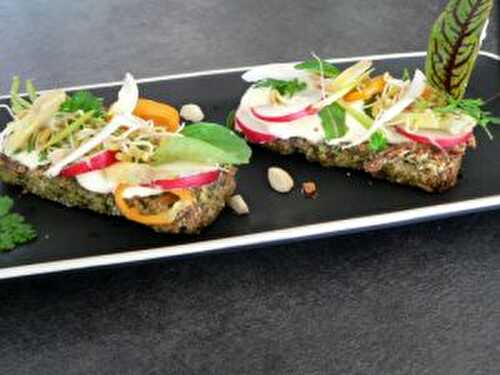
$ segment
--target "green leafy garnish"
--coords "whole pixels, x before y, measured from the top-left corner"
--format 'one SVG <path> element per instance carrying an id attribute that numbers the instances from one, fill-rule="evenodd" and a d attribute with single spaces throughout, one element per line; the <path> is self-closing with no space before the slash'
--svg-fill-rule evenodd
<path id="1" fill-rule="evenodd" d="M 464 96 L 480 47 L 480 38 L 493 7 L 493 0 L 451 0 L 432 28 L 428 49 L 426 64 L 426 75 L 430 83 L 435 87 L 450 94 L 455 98 L 460 99 Z"/>
<path id="2" fill-rule="evenodd" d="M 76 119 L 63 129 L 56 133 L 52 135 L 47 143 L 43 146 L 42 150 L 46 150 L 50 147 L 66 139 L 84 125 L 88 120 L 94 116 L 94 112 L 90 111 L 85 113 Z"/>
<path id="3" fill-rule="evenodd" d="M 270 87 L 278 91 L 282 96 L 286 96 L 291 97 L 297 93 L 306 89 L 308 85 L 304 82 L 300 82 L 296 77 L 295 79 L 289 81 L 273 79 L 267 79 L 259 81 L 255 84 L 255 87 Z"/>
<path id="4" fill-rule="evenodd" d="M 476 120 L 479 125 L 486 129 L 489 124 L 500 124 L 500 117 L 496 117 L 491 114 L 492 113 L 483 109 L 485 102 L 481 99 L 456 99 L 449 95 L 447 97 L 449 103 L 445 106 L 439 107 L 432 109 L 436 112 L 441 113 L 455 113 L 457 114 L 464 113 L 470 116 Z"/>
<path id="5" fill-rule="evenodd" d="M 10 212 L 13 206 L 13 201 L 10 197 L 4 196 L 0 196 L 0 251 L 8 251 L 13 249 L 17 246 L 25 243 L 37 237 L 36 231 L 30 224 L 26 223 L 24 217 L 16 213 L 12 213 Z"/>
<path id="6" fill-rule="evenodd" d="M 411 80 L 411 75 L 409 69 L 405 67 L 403 71 L 402 79 L 403 81 L 407 81 Z"/>
<path id="7" fill-rule="evenodd" d="M 95 96 L 88 91 L 78 91 L 63 102 L 60 108 L 60 112 L 67 112 L 71 113 L 79 111 L 88 112 L 93 111 L 93 117 L 98 118 L 103 117 L 104 113 L 102 99 Z"/>
<path id="8" fill-rule="evenodd" d="M 376 131 L 371 137 L 369 141 L 369 149 L 375 152 L 379 152 L 382 151 L 387 148 L 388 144 L 387 138 L 385 136 L 381 131 Z"/>
<path id="9" fill-rule="evenodd" d="M 162 164 L 178 160 L 223 164 L 244 164 L 248 163 L 251 155 L 251 150 L 243 139 L 238 136 L 232 131 L 221 125 L 210 123 L 197 123 L 185 127 L 180 133 L 185 136 L 172 136 L 165 139 L 157 149 L 153 158 L 154 164 Z"/>
<path id="10" fill-rule="evenodd" d="M 346 124 L 345 117 L 345 110 L 337 103 L 332 103 L 331 105 L 327 106 L 320 111 L 319 114 L 321 121 L 322 126 L 325 134 L 325 138 L 328 140 L 342 137 L 346 134 L 348 129 Z"/>
<path id="11" fill-rule="evenodd" d="M 19 93 L 20 89 L 20 78 L 17 76 L 13 76 L 12 83 L 10 91 L 10 104 L 13 111 L 16 114 L 31 107 L 31 103 L 25 99 L 21 97 Z"/>
<path id="12" fill-rule="evenodd" d="M 25 86 L 26 84 L 26 90 L 29 98 L 32 103 L 37 99 L 37 90 L 31 80 L 26 80 Z"/>
<path id="13" fill-rule="evenodd" d="M 295 65 L 295 69 L 301 70 L 305 70 L 319 75 L 323 74 L 325 78 L 333 78 L 337 77 L 340 73 L 340 71 L 337 67 L 330 63 L 324 60 L 315 58 L 304 61 L 302 64 Z"/>
<path id="14" fill-rule="evenodd" d="M 228 114 L 225 121 L 225 126 L 230 129 L 234 129 L 235 123 L 236 110 L 233 110 L 228 113 Z"/>

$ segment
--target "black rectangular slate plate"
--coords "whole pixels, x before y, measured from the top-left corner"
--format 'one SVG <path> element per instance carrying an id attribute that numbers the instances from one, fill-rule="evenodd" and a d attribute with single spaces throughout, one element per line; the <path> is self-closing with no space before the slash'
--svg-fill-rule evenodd
<path id="1" fill-rule="evenodd" d="M 477 130 L 479 148 L 467 154 L 463 169 L 463 175 L 457 187 L 445 194 L 429 194 L 418 190 L 373 179 L 365 174 L 338 169 L 326 169 L 307 162 L 301 156 L 283 157 L 254 146 L 252 165 L 241 167 L 237 177 L 239 193 L 243 194 L 251 209 L 251 215 L 239 218 L 227 208 L 215 223 L 200 234 L 194 236 L 158 234 L 147 228 L 120 218 L 108 217 L 79 209 L 71 209 L 29 194 L 23 194 L 19 188 L 1 185 L 1 193 L 15 197 L 17 211 L 27 216 L 39 231 L 39 239 L 8 253 L 0 253 L 0 279 L 83 268 L 118 264 L 204 253 L 359 231 L 444 217 L 500 207 L 500 129 L 492 127 L 495 139 L 491 142 L 481 130 Z M 190 102 L 198 103 L 204 110 L 208 120 L 223 122 L 227 113 L 236 107 L 247 85 L 240 77 L 245 68 L 197 73 L 140 80 L 141 96 L 165 101 L 178 106 Z M 471 97 L 492 98 L 500 91 L 500 58 L 490 53 L 481 53 L 468 93 Z M 316 181 L 320 193 L 315 200 L 305 199 L 297 189 L 285 196 L 271 191 L 267 184 L 266 169 L 273 165 L 283 167 L 293 175 L 297 184 L 309 180 Z M 423 52 L 395 55 L 371 56 L 379 73 L 387 70 L 396 75 L 401 74 L 404 68 L 414 69 L 424 66 Z M 97 95 L 104 97 L 108 105 L 115 98 L 120 83 L 112 83 L 87 86 Z M 500 96 L 488 102 L 489 110 L 500 115 Z M 360 58 L 336 60 L 342 67 Z M 2 112 L 0 123 L 5 124 L 9 118 Z"/>

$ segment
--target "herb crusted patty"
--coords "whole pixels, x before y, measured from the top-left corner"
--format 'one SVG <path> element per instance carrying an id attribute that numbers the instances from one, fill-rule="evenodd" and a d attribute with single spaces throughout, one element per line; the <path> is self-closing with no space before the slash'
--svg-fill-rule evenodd
<path id="1" fill-rule="evenodd" d="M 62 204 L 69 207 L 78 207 L 88 209 L 103 214 L 121 216 L 121 211 L 117 208 L 113 194 L 101 194 L 90 192 L 80 186 L 74 178 L 57 177 L 49 178 L 45 176 L 42 169 L 31 170 L 17 162 L 10 159 L 4 155 L 0 155 L 0 180 L 5 183 L 22 186 L 25 191 Z M 194 203 L 177 212 L 175 220 L 171 224 L 160 226 L 152 226 L 156 231 L 172 233 L 197 233 L 202 229 L 213 222 L 224 207 L 227 199 L 232 195 L 236 187 L 235 176 L 235 168 L 221 173 L 219 179 L 214 183 L 200 187 L 191 189 L 194 199 Z M 143 198 L 136 197 L 128 200 L 129 205 L 138 208 L 142 214 L 149 215 L 171 208 L 171 202 L 163 202 L 169 193 Z"/>
<path id="2" fill-rule="evenodd" d="M 298 138 L 293 138 L 288 140 L 278 140 L 262 145 L 271 150 L 286 155 L 297 153 L 304 154 L 309 161 L 317 162 L 326 167 L 341 167 L 362 170 L 377 178 L 387 179 L 392 182 L 417 187 L 429 192 L 442 192 L 451 188 L 456 184 L 464 155 L 466 150 L 466 146 L 459 146 L 445 152 L 430 145 L 411 143 L 404 143 L 391 146 L 380 152 L 376 152 L 370 149 L 369 145 L 365 143 L 353 148 L 345 149 L 338 147 L 333 147 L 324 143 L 317 144 L 311 143 L 304 139 Z M 473 148 L 474 144 L 473 138 L 468 145 Z"/>

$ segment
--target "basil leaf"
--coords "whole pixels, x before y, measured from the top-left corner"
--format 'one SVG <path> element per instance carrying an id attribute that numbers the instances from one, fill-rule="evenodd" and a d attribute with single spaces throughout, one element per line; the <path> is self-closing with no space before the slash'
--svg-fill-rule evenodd
<path id="1" fill-rule="evenodd" d="M 295 69 L 301 70 L 305 70 L 319 75 L 321 74 L 321 66 L 322 65 L 324 77 L 327 78 L 334 78 L 340 74 L 340 70 L 332 64 L 326 61 L 322 60 L 315 59 L 311 59 L 303 62 L 295 66 Z"/>
<path id="2" fill-rule="evenodd" d="M 343 137 L 347 132 L 348 128 L 347 128 L 345 119 L 346 117 L 345 110 L 337 103 L 332 103 L 332 104 L 322 109 L 319 114 L 324 131 L 327 140 Z"/>
<path id="3" fill-rule="evenodd" d="M 161 164 L 178 160 L 223 164 L 244 164 L 248 163 L 251 155 L 251 150 L 243 139 L 239 137 L 232 131 L 220 125 L 209 123 L 197 123 L 184 128 L 181 133 L 185 137 L 173 136 L 165 139 L 156 151 L 153 158 L 154 164 Z"/>

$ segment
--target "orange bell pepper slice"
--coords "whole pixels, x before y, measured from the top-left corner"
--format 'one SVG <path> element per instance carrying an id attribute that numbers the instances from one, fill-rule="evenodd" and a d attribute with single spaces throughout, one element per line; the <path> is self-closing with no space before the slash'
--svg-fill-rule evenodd
<path id="1" fill-rule="evenodd" d="M 128 219 L 149 226 L 158 226 L 171 224 L 175 219 L 175 215 L 169 214 L 169 210 L 156 214 L 144 215 L 137 208 L 129 206 L 124 197 L 125 190 L 130 186 L 126 184 L 119 184 L 114 193 L 115 202 L 120 212 Z M 187 204 L 193 203 L 194 197 L 188 189 L 175 189 L 167 191 L 179 197 L 179 199 Z"/>
<path id="2" fill-rule="evenodd" d="M 349 102 L 361 100 L 367 100 L 377 94 L 382 92 L 385 88 L 386 82 L 383 76 L 377 76 L 372 79 L 361 89 L 352 91 L 344 96 L 344 100 Z"/>
<path id="3" fill-rule="evenodd" d="M 157 126 L 165 127 L 169 132 L 175 132 L 178 128 L 180 124 L 180 116 L 178 111 L 173 107 L 167 104 L 148 99 L 140 98 L 139 99 L 133 113 L 137 116 L 147 121 L 151 120 Z"/>

